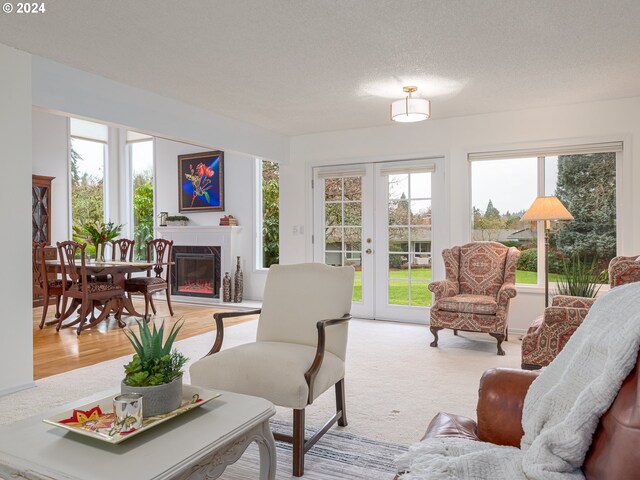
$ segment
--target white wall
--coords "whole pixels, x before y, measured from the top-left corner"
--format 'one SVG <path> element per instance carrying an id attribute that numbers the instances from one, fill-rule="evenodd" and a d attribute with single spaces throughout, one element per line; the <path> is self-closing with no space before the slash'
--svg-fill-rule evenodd
<path id="1" fill-rule="evenodd" d="M 243 227 L 240 236 L 240 252 L 244 278 L 244 296 L 248 299 L 261 299 L 263 293 L 265 274 L 254 270 L 253 247 L 254 222 L 253 203 L 255 199 L 253 188 L 254 156 L 225 151 L 224 160 L 225 212 L 178 212 L 178 155 L 201 152 L 210 150 L 174 141 L 158 138 L 156 142 L 156 212 L 166 211 L 171 215 L 184 215 L 190 218 L 190 225 L 219 225 L 219 219 L 224 215 L 230 214 L 238 219 L 239 225 Z"/>
<path id="2" fill-rule="evenodd" d="M 30 56 L 0 44 L 0 132 L 0 154 L 4 174 L 0 176 L 0 193 L 1 217 L 5 230 L 0 237 L 0 251 L 4 252 L 3 273 L 0 277 L 0 300 L 3 310 L 0 319 L 0 395 L 33 385 L 31 282 L 31 162 L 31 75 Z"/>
<path id="3" fill-rule="evenodd" d="M 70 220 L 69 205 L 69 143 L 68 120 L 65 116 L 54 115 L 34 109 L 32 113 L 32 173 L 38 175 L 54 176 L 51 191 L 52 195 L 51 244 L 55 245 L 56 241 L 64 241 L 69 239 L 69 224 Z"/>
<path id="4" fill-rule="evenodd" d="M 448 192 L 449 221 L 439 227 L 448 229 L 447 236 L 452 246 L 470 241 L 470 180 L 467 156 L 469 152 L 489 151 L 561 144 L 576 144 L 615 140 L 625 141 L 618 195 L 622 202 L 618 215 L 621 248 L 619 254 L 640 254 L 639 190 L 633 186 L 640 185 L 640 149 L 637 145 L 640 134 L 640 97 L 635 98 L 435 120 L 430 120 L 416 124 L 394 124 L 390 126 L 301 136 L 292 138 L 290 164 L 282 167 L 281 220 L 281 257 L 284 264 L 310 260 L 310 236 L 312 232 L 311 201 L 309 178 L 312 165 L 409 158 L 420 156 L 443 155 L 447 164 L 445 173 Z M 520 287 L 519 295 L 512 303 L 510 323 L 513 330 L 522 331 L 542 312 L 544 301 L 541 289 L 534 287 Z M 306 224 L 304 238 L 292 234 L 292 225 Z"/>

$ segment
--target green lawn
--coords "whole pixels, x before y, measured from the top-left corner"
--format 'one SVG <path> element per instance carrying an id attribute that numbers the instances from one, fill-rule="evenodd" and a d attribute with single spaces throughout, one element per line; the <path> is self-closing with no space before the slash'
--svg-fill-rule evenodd
<path id="1" fill-rule="evenodd" d="M 411 306 L 430 306 L 432 302 L 432 295 L 427 286 L 432 277 L 431 274 L 431 269 L 411 269 L 412 284 L 411 295 Z M 409 305 L 409 292 L 408 283 L 409 269 L 395 269 L 390 271 L 389 294 L 389 303 L 395 305 Z M 519 271 L 516 271 L 516 283 L 521 284 L 537 284 L 537 272 Z M 361 272 L 356 272 L 354 283 L 353 301 L 358 302 L 362 301 L 362 281 Z M 560 278 L 559 274 L 549 273 L 549 282 L 557 282 Z"/>

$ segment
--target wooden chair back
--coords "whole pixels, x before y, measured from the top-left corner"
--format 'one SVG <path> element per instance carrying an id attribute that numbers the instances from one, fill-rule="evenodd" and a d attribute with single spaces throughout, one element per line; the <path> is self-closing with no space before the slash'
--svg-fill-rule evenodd
<path id="1" fill-rule="evenodd" d="M 46 242 L 32 242 L 32 275 L 34 291 L 37 293 L 42 293 L 43 289 L 47 284 L 48 281 L 47 276 L 45 260 L 44 247 L 46 246 Z"/>
<path id="2" fill-rule="evenodd" d="M 83 282 L 87 281 L 85 258 L 85 252 L 86 244 L 81 244 L 74 241 L 57 242 L 59 256 L 63 283 L 63 296 L 67 289 L 77 287 Z M 67 287 L 67 280 L 71 282 Z M 80 269 L 78 269 L 78 263 L 80 263 Z"/>
<path id="3" fill-rule="evenodd" d="M 170 277 L 170 273 L 172 256 L 173 241 L 158 238 L 146 242 L 147 246 L 147 261 L 156 263 L 154 264 L 153 271 L 156 277 L 165 279 L 165 281 L 169 281 Z M 151 276 L 151 271 L 149 271 L 147 276 Z"/>
<path id="4" fill-rule="evenodd" d="M 111 242 L 112 246 L 112 260 L 125 261 L 133 261 L 133 255 L 135 240 L 131 240 L 123 238 Z"/>

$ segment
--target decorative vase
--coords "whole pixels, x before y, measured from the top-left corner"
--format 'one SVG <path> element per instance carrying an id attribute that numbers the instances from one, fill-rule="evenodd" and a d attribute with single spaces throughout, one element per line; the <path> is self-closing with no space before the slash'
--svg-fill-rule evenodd
<path id="1" fill-rule="evenodd" d="M 142 395 L 142 406 L 143 418 L 161 415 L 172 411 L 176 409 L 180 406 L 182 399 L 182 375 L 169 383 L 155 386 L 141 386 L 133 387 L 125 384 L 123 379 L 121 386 L 121 393 L 137 393 Z"/>
<path id="2" fill-rule="evenodd" d="M 241 303 L 243 296 L 243 273 L 241 269 L 240 255 L 237 258 L 237 263 L 235 275 L 234 280 L 234 303 Z"/>
<path id="3" fill-rule="evenodd" d="M 100 242 L 95 244 L 96 252 L 96 261 L 104 262 L 105 260 L 105 244 L 104 242 Z"/>
<path id="4" fill-rule="evenodd" d="M 225 272 L 225 274 L 223 280 L 223 302 L 231 302 L 231 279 L 229 273 L 230 272 Z"/>

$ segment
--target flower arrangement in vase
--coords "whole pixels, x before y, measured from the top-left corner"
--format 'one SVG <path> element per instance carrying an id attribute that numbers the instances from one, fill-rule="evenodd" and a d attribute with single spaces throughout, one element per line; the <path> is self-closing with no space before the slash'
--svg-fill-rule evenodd
<path id="1" fill-rule="evenodd" d="M 123 227 L 123 224 L 117 225 L 112 221 L 110 219 L 108 222 L 91 220 L 80 226 L 76 225 L 73 228 L 75 237 L 79 239 L 86 239 L 87 242 L 93 245 L 95 249 L 96 259 L 104 261 L 104 247 L 106 243 L 118 237 Z"/>
<path id="2" fill-rule="evenodd" d="M 166 342 L 162 344 L 164 332 L 164 321 L 158 330 L 154 324 L 152 330 L 144 320 L 137 321 L 139 329 L 139 337 L 130 329 L 125 330 L 125 334 L 134 348 L 135 353 L 131 362 L 124 366 L 125 376 L 121 385 L 121 393 L 140 393 L 143 397 L 143 413 L 144 417 L 154 416 L 169 412 L 179 407 L 182 399 L 182 384 L 183 368 L 188 358 L 176 350 L 171 350 L 174 341 L 184 322 L 180 321 L 173 325 L 168 335 Z"/>

